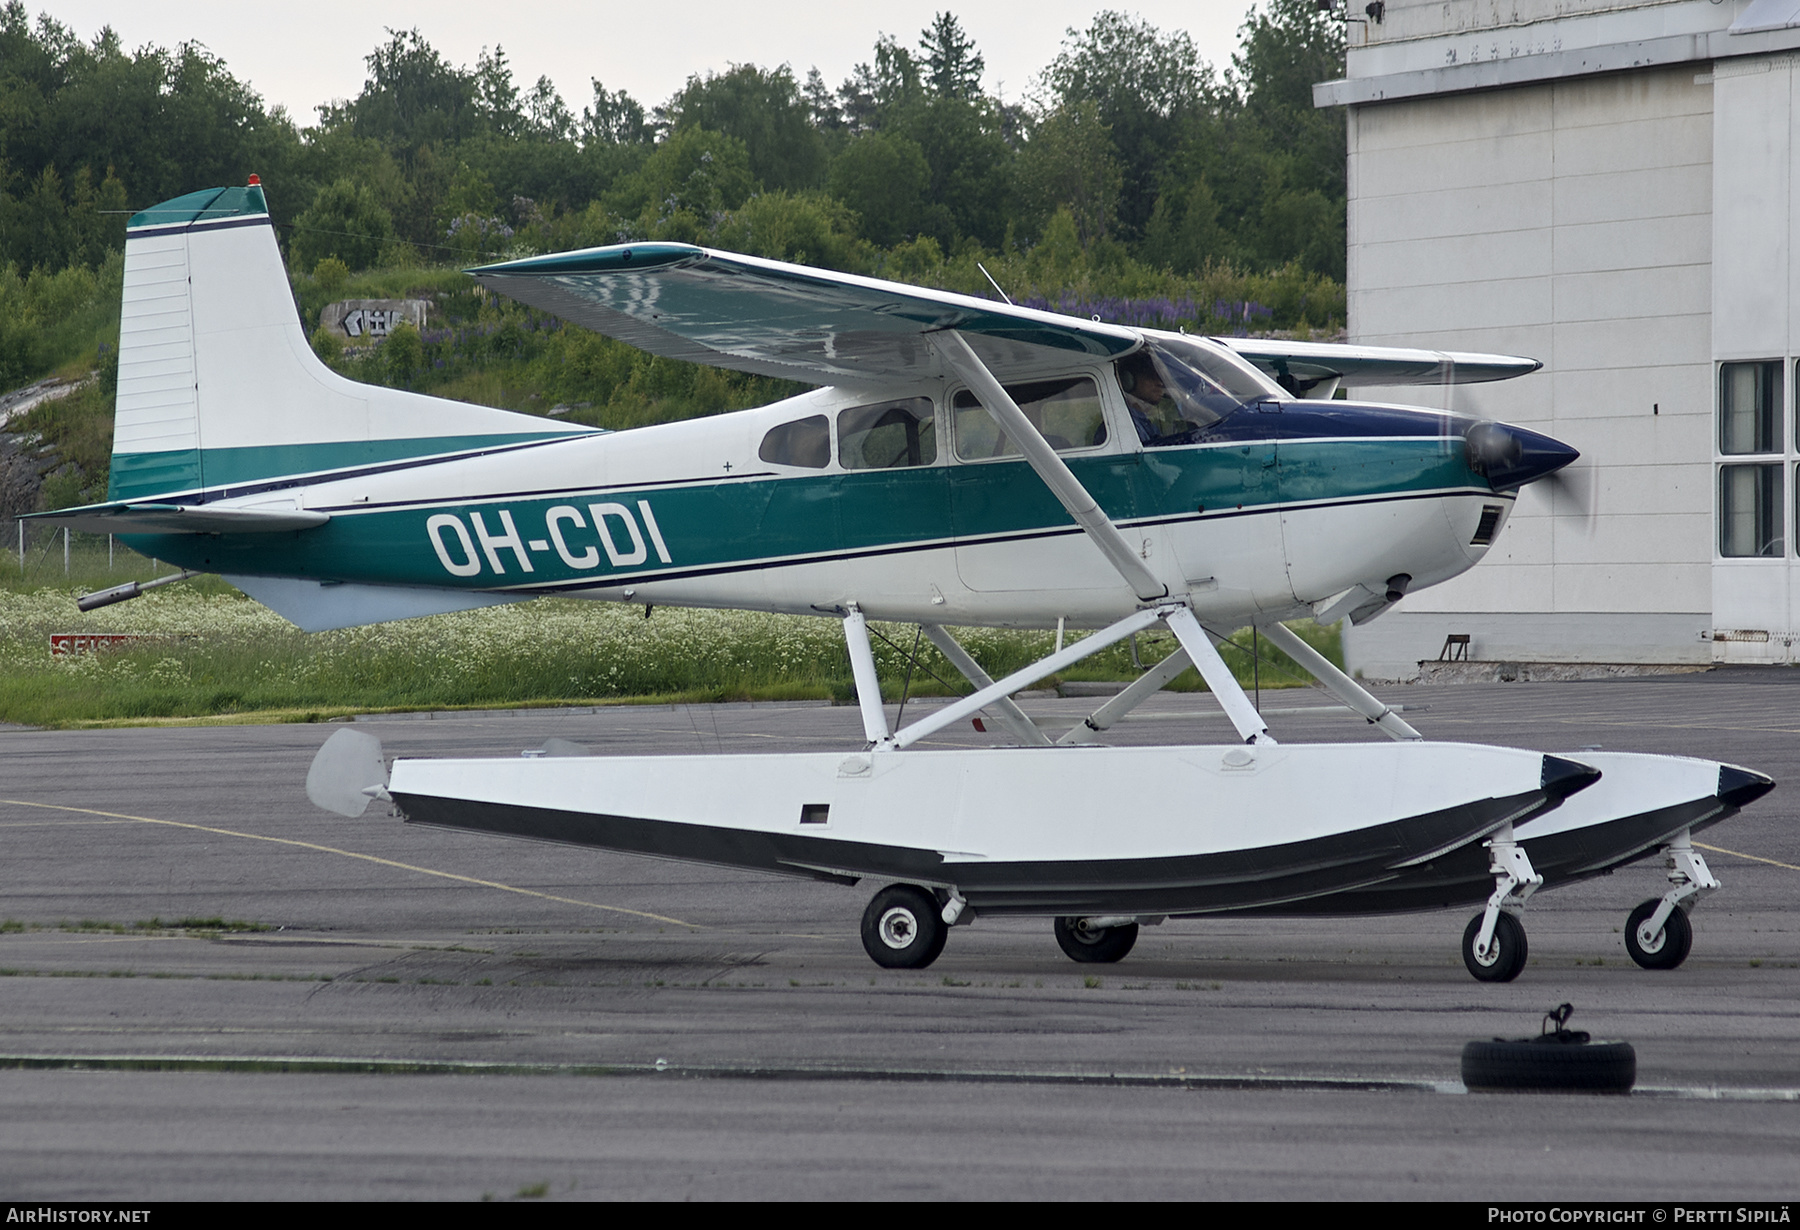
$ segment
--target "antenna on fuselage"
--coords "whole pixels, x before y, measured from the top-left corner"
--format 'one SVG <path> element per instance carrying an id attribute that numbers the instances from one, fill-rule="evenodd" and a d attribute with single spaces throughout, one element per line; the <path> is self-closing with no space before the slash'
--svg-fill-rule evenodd
<path id="1" fill-rule="evenodd" d="M 987 279 L 992 287 L 1009 306 L 1014 306 L 1013 302 L 981 262 L 977 262 L 977 267 Z"/>

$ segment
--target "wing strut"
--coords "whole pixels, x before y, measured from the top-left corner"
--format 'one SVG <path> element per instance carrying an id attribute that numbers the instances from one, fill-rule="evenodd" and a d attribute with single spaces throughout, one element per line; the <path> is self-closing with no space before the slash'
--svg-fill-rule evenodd
<path id="1" fill-rule="evenodd" d="M 1138 553 L 956 330 L 943 330 L 926 335 L 943 360 L 966 381 L 990 415 L 1073 518 L 1144 603 L 1154 603 L 1170 595 L 1167 586 L 1155 578 Z M 1245 742 L 1274 742 L 1256 710 L 1219 655 L 1209 635 L 1200 626 L 1182 598 L 1181 604 L 1162 607 L 1163 616 Z M 1109 635 L 1123 624 L 1116 624 L 1099 635 Z"/>
<path id="2" fill-rule="evenodd" d="M 1155 579 L 1136 550 L 1122 534 L 958 332 L 944 329 L 927 335 L 939 355 L 971 387 L 985 409 L 1079 525 L 1131 587 L 1136 596 L 1144 602 L 1156 602 L 1170 595 L 1166 585 Z"/>

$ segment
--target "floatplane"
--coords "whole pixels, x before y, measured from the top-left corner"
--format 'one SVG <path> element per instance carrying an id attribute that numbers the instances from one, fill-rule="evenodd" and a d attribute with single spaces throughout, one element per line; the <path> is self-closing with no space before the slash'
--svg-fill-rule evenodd
<path id="1" fill-rule="evenodd" d="M 617 433 L 347 381 L 315 358 L 296 313 L 260 184 L 188 194 L 133 216 L 127 238 L 110 499 L 45 516 L 228 581 L 306 630 L 325 630 L 555 595 L 651 605 L 754 609 L 840 620 L 856 685 L 864 742 L 837 752 L 641 757 L 578 754 L 385 762 L 377 739 L 346 729 L 327 741 L 308 778 L 313 802 L 349 816 L 386 799 L 410 822 L 852 883 L 881 882 L 861 922 L 865 950 L 882 967 L 921 968 L 939 956 L 950 930 L 985 916 L 1044 916 L 1073 960 L 1119 961 L 1145 924 L 1228 914 L 1352 915 L 1479 905 L 1462 938 L 1466 967 L 1485 982 L 1516 978 L 1528 954 L 1521 914 L 1532 893 L 1660 855 L 1671 886 L 1630 912 L 1625 942 L 1639 965 L 1670 969 L 1688 955 L 1688 911 L 1719 885 L 1690 839 L 1772 788 L 1766 776 L 1719 762 L 1610 752 L 1565 755 L 1430 740 L 1281 623 L 1298 618 L 1362 621 L 1481 562 L 1525 487 L 1576 460 L 1576 450 L 1534 431 L 1452 412 L 1335 400 L 1339 386 L 1462 383 L 1523 376 L 1540 364 L 1504 356 L 1197 336 L 1117 325 L 682 244 L 644 241 L 470 269 L 483 287 L 659 355 L 819 386 L 763 408 Z M 1252 624 L 1388 742 L 1279 743 L 1217 652 L 1221 633 Z M 1123 639 L 1161 627 L 1180 647 L 1065 733 L 1033 720 L 1013 694 Z M 881 702 L 868 621 L 915 623 L 972 690 L 896 730 Z M 1107 730 L 1190 666 L 1200 674 L 1236 733 L 1222 745 L 1106 746 Z M 994 680 L 948 629 L 981 626 L 1089 629 L 1088 636 Z M 985 714 L 1012 745 L 965 749 L 920 746 L 935 733 Z M 83 599 L 89 608 L 140 592 L 128 585 Z"/>

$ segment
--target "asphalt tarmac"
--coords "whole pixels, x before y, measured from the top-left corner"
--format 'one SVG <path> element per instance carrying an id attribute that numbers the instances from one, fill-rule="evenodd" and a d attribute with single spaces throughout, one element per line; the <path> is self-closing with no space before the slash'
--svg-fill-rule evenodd
<path id="1" fill-rule="evenodd" d="M 311 807 L 302 780 L 330 725 L 228 726 L 53 732 L 0 729 L 0 1197 L 10 1200 L 362 1198 L 1073 1198 L 1786 1200 L 1800 1192 L 1800 792 L 1800 672 L 1770 668 L 1622 681 L 1385 688 L 1428 737 L 1571 751 L 1587 746 L 1721 758 L 1769 773 L 1785 786 L 1697 839 L 1724 888 L 1695 912 L 1693 954 L 1677 972 L 1642 971 L 1623 952 L 1625 914 L 1667 886 L 1657 864 L 1534 897 L 1525 915 L 1532 960 L 1514 984 L 1475 983 L 1458 954 L 1467 911 L 1352 920 L 1206 920 L 1150 928 L 1119 966 L 1077 966 L 1061 955 L 1044 920 L 984 920 L 953 932 L 944 956 L 926 971 L 880 971 L 861 950 L 857 921 L 876 884 L 845 887 L 421 828 L 382 813 L 350 821 Z M 766 705 L 435 715 L 362 722 L 394 755 L 514 755 L 556 736 L 608 754 L 853 749 L 862 743 L 854 708 Z M 1470 1094 L 1459 1085 L 1459 1051 L 1468 1039 L 1535 1034 L 1546 1009 L 1572 1001 L 1575 1026 L 1636 1045 L 1640 1083 L 1631 1097 Z M 1229 729 L 1204 696 L 1169 695 L 1117 732 L 1117 742 L 1226 741 Z M 1367 739 L 1368 727 L 1340 712 L 1287 713 L 1325 700 L 1315 692 L 1263 695 L 1283 740 Z M 1027 700 L 1032 712 L 1077 717 L 1082 701 Z M 936 742 L 967 745 L 994 739 L 964 727 Z"/>

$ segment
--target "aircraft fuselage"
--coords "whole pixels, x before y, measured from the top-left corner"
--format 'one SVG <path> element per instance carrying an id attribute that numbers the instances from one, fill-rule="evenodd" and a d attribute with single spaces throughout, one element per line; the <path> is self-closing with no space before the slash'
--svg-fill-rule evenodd
<path id="1" fill-rule="evenodd" d="M 809 613 L 837 611 L 853 601 L 872 618 L 916 622 L 1021 626 L 1106 624 L 1139 603 L 1021 458 L 961 458 L 940 429 L 937 463 L 854 470 L 832 462 L 812 467 L 769 463 L 758 451 L 782 423 L 835 419 L 847 409 L 897 398 L 841 388 L 819 390 L 760 409 L 637 430 L 543 441 L 209 491 L 208 507 L 298 508 L 330 514 L 329 523 L 292 534 L 132 535 L 137 549 L 184 566 L 237 576 L 302 577 L 322 581 Z M 1515 499 L 1472 468 L 1461 416 L 1393 407 L 1273 399 L 1240 407 L 1197 442 L 1171 447 L 1140 447 L 1122 404 L 1108 404 L 1105 440 L 1063 457 L 1172 594 L 1190 593 L 1199 616 L 1226 621 L 1296 618 L 1359 584 L 1378 595 L 1398 573 L 1415 589 L 1450 578 L 1480 561 Z M 942 385 L 908 392 L 932 398 L 940 418 L 956 391 Z"/>

